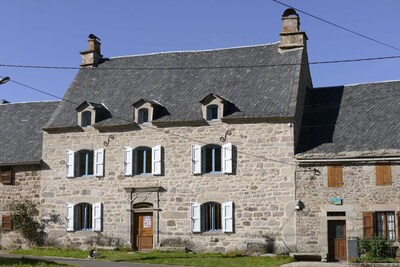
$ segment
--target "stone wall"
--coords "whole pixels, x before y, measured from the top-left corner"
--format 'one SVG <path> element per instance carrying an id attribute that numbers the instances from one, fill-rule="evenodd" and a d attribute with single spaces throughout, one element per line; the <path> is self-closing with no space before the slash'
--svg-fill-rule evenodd
<path id="1" fill-rule="evenodd" d="M 41 171 L 39 165 L 24 165 L 22 166 L 12 166 L 13 172 L 14 180 L 12 185 L 7 185 L 0 183 L 0 224 L 1 222 L 2 215 L 10 215 L 9 205 L 12 203 L 25 200 L 30 200 L 34 202 L 39 202 L 40 194 L 40 183 Z M 4 248 L 14 248 L 19 246 L 24 243 L 24 240 L 17 234 L 13 231 L 3 231 L 1 228 L 0 237 L 0 245 Z"/>
<path id="2" fill-rule="evenodd" d="M 283 244 L 295 246 L 294 223 L 294 197 L 295 191 L 293 153 L 293 127 L 288 123 L 227 124 L 219 122 L 206 126 L 157 128 L 150 124 L 142 129 L 107 133 L 99 132 L 91 127 L 85 128 L 85 132 L 55 133 L 45 133 L 43 155 L 51 170 L 44 171 L 42 182 L 41 213 L 46 217 L 58 216 L 60 221 L 51 223 L 46 227 L 50 238 L 61 245 L 69 245 L 84 246 L 100 242 L 104 245 L 131 245 L 132 233 L 131 200 L 145 202 L 153 204 L 156 223 L 154 246 L 184 245 L 195 251 L 224 251 L 262 247 L 274 248 L 282 251 L 287 249 Z M 227 137 L 226 143 L 231 142 L 234 147 L 234 174 L 213 174 L 193 175 L 191 171 L 191 144 L 223 144 L 220 140 L 227 130 L 232 130 L 232 135 Z M 204 203 L 210 201 L 222 202 L 234 201 L 234 233 L 192 233 L 190 226 L 190 206 L 192 202 Z M 164 171 L 162 176 L 140 175 L 125 177 L 123 171 L 123 147 L 128 146 L 132 147 L 161 145 L 164 151 L 163 160 Z M 66 150 L 94 149 L 105 148 L 105 176 L 100 178 L 92 177 L 66 178 Z M 66 203 L 79 203 L 81 202 L 93 203 L 102 201 L 104 210 L 103 223 L 103 231 L 99 233 L 88 231 L 65 232 Z M 152 188 L 161 187 L 157 197 L 149 193 L 132 196 L 125 188 Z M 110 140 L 109 146 L 105 146 L 104 142 Z M 111 133 L 115 139 L 108 139 Z"/>
<path id="3" fill-rule="evenodd" d="M 375 162 L 355 162 L 353 163 L 345 163 L 343 169 L 343 187 L 328 187 L 327 183 L 327 166 L 319 164 L 300 165 L 296 171 L 296 199 L 301 200 L 304 205 L 303 209 L 296 212 L 297 249 L 301 252 L 315 252 L 328 253 L 328 235 L 327 230 L 328 224 L 328 220 L 346 220 L 346 236 L 363 238 L 363 222 L 362 213 L 366 211 L 390 211 L 397 212 L 400 208 L 400 196 L 397 191 L 400 185 L 400 167 L 398 162 L 392 162 L 392 185 L 382 186 L 376 186 Z M 330 200 L 335 197 L 340 197 L 343 201 L 343 205 L 334 205 L 330 204 Z M 345 212 L 345 216 L 327 216 L 327 212 Z M 399 236 L 400 232 L 395 235 Z M 396 226 L 400 222 L 396 222 Z"/>

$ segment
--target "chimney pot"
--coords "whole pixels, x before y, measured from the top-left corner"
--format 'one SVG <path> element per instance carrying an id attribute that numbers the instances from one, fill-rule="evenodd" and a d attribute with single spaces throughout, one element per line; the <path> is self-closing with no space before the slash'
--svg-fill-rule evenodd
<path id="1" fill-rule="evenodd" d="M 284 50 L 302 47 L 306 47 L 307 35 L 303 32 L 300 31 L 300 20 L 299 16 L 294 9 L 290 8 L 283 13 L 282 18 L 282 31 L 280 34 L 280 43 L 279 48 Z"/>
<path id="2" fill-rule="evenodd" d="M 103 56 L 101 54 L 101 43 L 98 41 L 101 40 L 92 34 L 89 35 L 88 45 L 88 49 L 89 50 L 80 52 L 82 56 L 82 62 L 80 66 L 83 67 L 97 67 L 99 63 Z M 94 38 L 91 37 L 93 36 Z"/>

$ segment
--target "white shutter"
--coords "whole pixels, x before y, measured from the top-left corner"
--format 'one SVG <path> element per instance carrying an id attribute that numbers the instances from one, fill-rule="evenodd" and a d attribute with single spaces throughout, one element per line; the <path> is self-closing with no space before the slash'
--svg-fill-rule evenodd
<path id="1" fill-rule="evenodd" d="M 225 232 L 233 232 L 233 202 L 231 201 L 223 203 L 222 204 L 222 231 Z"/>
<path id="2" fill-rule="evenodd" d="M 66 160 L 66 175 L 69 179 L 70 178 L 74 177 L 75 163 L 75 152 L 70 150 L 67 151 Z"/>
<path id="3" fill-rule="evenodd" d="M 68 203 L 66 205 L 66 231 L 74 231 L 74 204 Z"/>
<path id="4" fill-rule="evenodd" d="M 162 147 L 160 146 L 154 146 L 156 147 L 152 147 L 152 174 L 155 175 L 161 175 L 162 169 L 162 158 L 161 160 L 162 154 Z"/>
<path id="5" fill-rule="evenodd" d="M 202 147 L 199 145 L 192 145 L 192 173 L 195 174 L 201 174 L 202 170 L 202 154 L 201 156 Z"/>
<path id="6" fill-rule="evenodd" d="M 222 146 L 222 172 L 225 173 L 231 174 L 232 172 L 232 145 L 231 143 L 227 143 Z"/>
<path id="7" fill-rule="evenodd" d="M 201 206 L 199 203 L 193 202 L 195 203 L 191 203 L 191 226 L 192 232 L 201 232 L 201 222 L 200 218 L 201 210 Z"/>
<path id="8" fill-rule="evenodd" d="M 94 162 L 93 160 L 94 166 L 94 175 L 98 177 L 103 177 L 104 175 L 104 148 L 102 148 L 94 151 Z"/>
<path id="9" fill-rule="evenodd" d="M 125 147 L 124 150 L 124 172 L 125 176 L 132 176 L 133 174 L 133 149 L 130 147 Z"/>
<path id="10" fill-rule="evenodd" d="M 94 203 L 92 207 L 92 230 L 95 231 L 102 231 L 102 203 L 98 202 L 99 203 Z"/>

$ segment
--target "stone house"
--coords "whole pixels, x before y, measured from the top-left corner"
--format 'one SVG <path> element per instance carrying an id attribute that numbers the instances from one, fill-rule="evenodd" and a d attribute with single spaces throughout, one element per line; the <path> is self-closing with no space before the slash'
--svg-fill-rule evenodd
<path id="1" fill-rule="evenodd" d="M 44 116 L 39 128 L 44 130 L 35 144 L 40 146 L 37 179 L 25 174 L 26 179 L 37 181 L 35 200 L 40 201 L 41 219 L 45 221 L 49 244 L 74 246 L 84 248 L 91 245 L 130 247 L 135 250 L 176 247 L 183 247 L 195 251 L 223 251 L 238 250 L 310 253 L 336 260 L 346 259 L 348 254 L 346 238 L 378 235 L 396 241 L 400 233 L 397 199 L 399 168 L 399 142 L 394 134 L 400 126 L 395 122 L 399 109 L 396 100 L 400 92 L 400 82 L 387 82 L 313 89 L 308 63 L 306 45 L 307 35 L 299 29 L 299 18 L 294 10 L 288 9 L 283 14 L 280 42 L 272 44 L 202 51 L 172 52 L 106 58 L 101 55 L 101 43 L 91 34 L 88 50 L 82 52 L 82 66 L 63 98 L 69 101 L 55 102 L 52 115 Z M 36 156 L 25 155 L 30 163 Z M 4 122 L 10 124 L 11 118 L 4 118 Z M 13 158 L 22 153 L 16 149 Z M 2 138 L 8 132 L 0 132 Z"/>
<path id="2" fill-rule="evenodd" d="M 342 260 L 348 257 L 347 239 L 377 236 L 394 241 L 399 240 L 400 230 L 399 180 L 400 174 L 400 143 L 396 133 L 400 130 L 398 115 L 400 111 L 398 100 L 400 96 L 400 81 L 392 81 L 308 90 L 305 105 L 299 145 L 296 156 L 298 164 L 296 171 L 296 200 L 300 201 L 301 209 L 296 212 L 296 227 L 297 249 L 302 252 L 319 252 L 329 256 L 330 260 Z"/>
<path id="3" fill-rule="evenodd" d="M 82 52 L 82 66 L 64 97 L 69 102 L 62 102 L 44 127 L 43 144 L 43 159 L 50 168 L 41 172 L 41 213 L 46 219 L 56 215 L 64 219 L 57 223 L 51 223 L 46 227 L 49 237 L 60 244 L 84 247 L 91 244 L 111 246 L 124 245 L 136 250 L 183 246 L 196 251 L 226 251 L 240 249 L 266 250 L 267 247 L 281 249 L 285 246 L 295 247 L 295 213 L 294 147 L 299 135 L 302 108 L 296 103 L 304 101 L 306 88 L 312 87 L 307 58 L 305 33 L 299 31 L 299 18 L 292 9 L 283 15 L 283 26 L 280 43 L 205 51 L 175 52 L 108 58 L 101 56 L 100 43 L 96 38 L 89 38 L 89 50 Z"/>
<path id="4" fill-rule="evenodd" d="M 33 202 L 39 202 L 40 196 L 41 171 L 46 168 L 46 164 L 42 161 L 42 132 L 41 128 L 45 125 L 59 103 L 58 101 L 53 101 L 22 103 L 10 103 L 7 101 L 3 101 L 0 105 L 0 134 L 1 138 L 0 159 L 0 206 L 1 228 L 0 236 L 1 240 L 1 246 L 8 247 L 12 247 L 20 242 L 17 235 L 13 232 L 12 220 L 10 215 L 9 204 L 24 199 L 27 195 Z"/>

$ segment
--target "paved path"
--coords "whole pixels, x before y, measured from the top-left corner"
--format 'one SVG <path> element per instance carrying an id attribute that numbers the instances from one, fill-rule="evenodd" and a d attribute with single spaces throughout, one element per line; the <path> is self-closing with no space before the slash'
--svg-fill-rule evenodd
<path id="1" fill-rule="evenodd" d="M 14 254 L 0 253 L 0 257 L 19 258 L 23 258 L 21 257 L 27 258 L 47 260 L 50 261 L 83 267 L 180 267 L 178 266 L 166 265 L 144 264 L 137 263 L 119 262 L 115 262 L 99 260 L 77 259 L 72 258 L 52 257 L 42 257 L 26 255 L 18 255 Z"/>
<path id="2" fill-rule="evenodd" d="M 348 267 L 347 262 L 293 262 L 291 263 L 280 266 L 283 267 Z"/>

